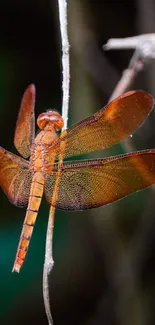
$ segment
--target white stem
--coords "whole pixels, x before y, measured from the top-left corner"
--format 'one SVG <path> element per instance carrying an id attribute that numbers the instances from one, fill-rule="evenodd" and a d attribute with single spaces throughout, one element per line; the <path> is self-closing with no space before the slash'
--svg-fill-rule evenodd
<path id="1" fill-rule="evenodd" d="M 55 208 L 51 206 L 49 216 L 48 224 L 47 229 L 46 240 L 45 253 L 45 257 L 43 273 L 43 296 L 45 308 L 46 313 L 49 325 L 53 325 L 53 321 L 51 311 L 50 305 L 49 286 L 49 276 L 52 270 L 54 262 L 53 259 L 52 244 L 53 234 L 54 220 Z"/>
<path id="2" fill-rule="evenodd" d="M 62 45 L 62 68 L 63 80 L 62 87 L 63 93 L 62 112 L 62 116 L 64 120 L 64 125 L 63 130 L 67 128 L 68 115 L 69 105 L 69 92 L 70 78 L 70 74 L 69 55 L 69 48 L 70 48 L 68 39 L 67 28 L 67 4 L 66 0 L 58 0 L 59 6 L 59 12 L 60 26 Z"/>
<path id="3" fill-rule="evenodd" d="M 63 77 L 62 86 L 63 93 L 62 108 L 62 116 L 64 120 L 64 125 L 63 129 L 67 128 L 68 115 L 69 107 L 69 91 L 70 77 L 69 54 L 69 44 L 67 30 L 67 4 L 66 0 L 58 0 L 59 11 L 60 29 L 61 33 L 62 49 L 62 73 Z M 49 286 L 49 277 L 51 273 L 53 265 L 52 240 L 53 235 L 54 219 L 55 209 L 51 206 L 48 225 L 47 228 L 46 242 L 45 253 L 45 258 L 43 274 L 43 293 L 45 309 L 47 316 L 49 325 L 53 325 L 53 321 L 51 313 L 50 303 Z M 53 195 L 52 199 L 54 204 L 56 202 L 58 186 L 59 186 L 60 177 L 58 168 L 58 173 L 56 181 Z M 62 160 L 62 155 L 60 151 L 60 165 Z"/>

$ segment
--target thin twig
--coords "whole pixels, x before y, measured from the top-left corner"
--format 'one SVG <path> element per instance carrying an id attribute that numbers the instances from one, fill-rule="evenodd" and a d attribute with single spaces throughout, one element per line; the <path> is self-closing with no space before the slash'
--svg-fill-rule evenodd
<path id="1" fill-rule="evenodd" d="M 118 83 L 110 99 L 110 101 L 120 95 L 124 93 L 131 85 L 131 84 L 137 75 L 138 72 L 143 69 L 145 64 L 151 59 L 155 59 L 155 34 L 151 33 L 153 34 L 147 34 L 139 35 L 134 37 L 130 37 L 122 39 L 109 39 L 108 41 L 103 47 L 104 50 L 128 49 L 135 49 L 135 51 L 127 69 L 124 71 L 121 79 Z"/>
<path id="2" fill-rule="evenodd" d="M 151 47 L 150 51 L 151 53 L 151 57 L 155 57 L 155 33 L 150 33 L 152 34 L 145 34 L 134 36 L 135 37 L 120 38 L 112 39 L 114 38 L 109 39 L 105 45 L 103 45 L 103 49 L 105 50 L 109 50 L 132 49 L 141 48 L 142 46 L 142 44 L 147 44 L 147 47 L 150 43 Z"/>
<path id="3" fill-rule="evenodd" d="M 54 208 L 57 198 L 57 194 L 61 176 L 61 167 L 63 159 L 64 148 L 59 148 L 62 149 L 59 158 L 58 171 L 53 192 L 48 224 L 47 229 L 46 241 L 45 254 L 45 258 L 43 274 L 43 293 L 45 309 L 47 316 L 49 325 L 53 325 L 53 320 L 52 318 L 50 305 L 49 286 L 49 277 L 54 263 L 53 258 L 52 246 L 53 234 L 55 207 Z M 64 120 L 64 125 L 63 130 L 67 128 L 68 115 L 69 105 L 69 91 L 70 77 L 69 54 L 69 44 L 67 30 L 67 4 L 66 0 L 58 0 L 59 11 L 60 29 L 61 33 L 62 49 L 62 71 L 63 77 L 62 88 L 63 92 L 62 111 L 62 116 Z"/>
<path id="4" fill-rule="evenodd" d="M 141 51 L 140 53 L 139 49 L 136 49 L 130 61 L 128 68 L 125 70 L 123 72 L 122 76 L 120 80 L 116 86 L 109 100 L 109 102 L 116 98 L 122 94 L 129 89 L 129 88 L 139 72 L 144 68 L 144 66 L 145 62 L 141 56 Z"/>
<path id="5" fill-rule="evenodd" d="M 155 59 L 155 34 L 145 34 L 137 36 L 123 39 L 109 39 L 107 43 L 103 47 L 103 49 L 108 50 L 113 49 L 131 49 L 131 48 L 135 49 L 135 51 L 131 59 L 128 67 L 123 73 L 121 78 L 113 92 L 109 100 L 109 102 L 122 94 L 129 89 L 129 88 L 139 72 L 140 71 L 144 68 L 145 64 L 151 59 Z M 129 138 L 125 140 L 124 139 L 123 146 L 124 148 L 127 152 L 135 150 L 134 149 L 133 145 Z"/>
<path id="6" fill-rule="evenodd" d="M 145 64 L 151 59 L 155 59 L 155 33 L 151 33 L 153 34 L 144 34 L 132 37 L 115 39 L 109 39 L 105 45 L 103 45 L 103 49 L 105 50 L 128 49 L 135 49 L 135 51 L 127 69 L 124 71 L 121 79 L 118 83 L 110 99 L 110 101 L 120 95 L 124 93 L 131 85 L 131 84 L 137 75 L 138 72 L 143 69 Z"/>
<path id="7" fill-rule="evenodd" d="M 116 86 L 109 100 L 109 102 L 113 100 L 127 91 L 135 79 L 139 71 L 140 72 L 144 67 L 145 61 L 142 59 L 139 53 L 139 52 L 138 48 L 134 53 L 129 65 L 129 67 L 125 70 L 123 72 L 122 76 L 120 80 Z M 131 137 L 128 137 L 128 138 L 124 140 L 122 146 L 125 150 L 127 152 L 135 151 L 134 150 L 134 146 L 132 140 L 131 142 Z"/>

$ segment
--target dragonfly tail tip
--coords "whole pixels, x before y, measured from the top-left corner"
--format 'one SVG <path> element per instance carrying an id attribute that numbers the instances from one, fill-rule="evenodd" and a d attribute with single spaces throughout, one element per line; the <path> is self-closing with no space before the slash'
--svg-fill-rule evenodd
<path id="1" fill-rule="evenodd" d="M 20 271 L 20 265 L 14 265 L 12 271 L 12 272 L 16 272 L 19 273 Z"/>

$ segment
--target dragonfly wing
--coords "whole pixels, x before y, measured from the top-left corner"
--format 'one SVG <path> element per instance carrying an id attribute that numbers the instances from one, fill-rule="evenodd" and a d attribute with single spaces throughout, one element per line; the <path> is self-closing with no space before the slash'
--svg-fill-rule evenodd
<path id="1" fill-rule="evenodd" d="M 63 132 L 60 136 L 56 143 L 49 146 L 49 153 L 52 158 L 52 153 L 55 152 L 61 153 L 61 146 L 63 149 L 64 157 L 69 157 L 69 156 L 85 154 L 91 152 L 103 149 L 111 146 L 117 143 L 125 138 L 131 134 L 142 124 L 149 114 L 153 106 L 154 101 L 151 95 L 143 91 L 130 91 L 110 103 L 105 107 L 92 116 L 72 126 Z"/>
<path id="2" fill-rule="evenodd" d="M 32 177 L 31 173 L 28 169 L 29 165 L 27 161 L 7 151 L 0 147 L 0 185 L 6 194 L 9 200 L 15 205 L 19 206 L 23 206 L 27 205 L 29 197 L 30 187 L 32 179 Z"/>
<path id="3" fill-rule="evenodd" d="M 119 156 L 100 159 L 63 163 L 60 171 L 59 172 L 60 179 L 55 204 L 52 204 L 52 193 L 54 193 L 56 179 L 58 175 L 58 165 L 54 163 L 54 168 L 50 175 L 47 177 L 45 185 L 45 194 L 48 202 L 60 209 L 69 210 L 83 210 L 102 206 L 115 201 L 151 185 L 155 183 L 155 150 L 148 150 Z"/>
<path id="4" fill-rule="evenodd" d="M 24 94 L 22 99 L 15 130 L 14 141 L 15 146 L 18 151 L 24 158 L 28 158 L 30 155 L 30 151 L 32 143 L 34 139 L 35 133 L 35 118 L 34 114 L 35 94 L 35 87 L 34 85 L 30 85 L 26 90 Z"/>

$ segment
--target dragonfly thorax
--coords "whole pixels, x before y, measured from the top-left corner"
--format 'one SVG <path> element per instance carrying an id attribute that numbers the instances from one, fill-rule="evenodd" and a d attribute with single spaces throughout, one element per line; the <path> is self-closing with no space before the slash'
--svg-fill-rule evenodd
<path id="1" fill-rule="evenodd" d="M 39 115 L 37 121 L 37 125 L 38 125 L 40 129 L 46 129 L 46 130 L 54 127 L 56 131 L 62 129 L 64 122 L 62 117 L 58 112 L 51 110 L 48 111 Z"/>
<path id="2" fill-rule="evenodd" d="M 31 150 L 31 154 L 29 168 L 32 172 L 40 172 L 44 174 L 45 172 L 45 175 L 48 171 L 50 166 L 50 162 L 48 153 L 47 146 L 46 144 L 38 143 L 37 142 L 33 144 Z"/>

